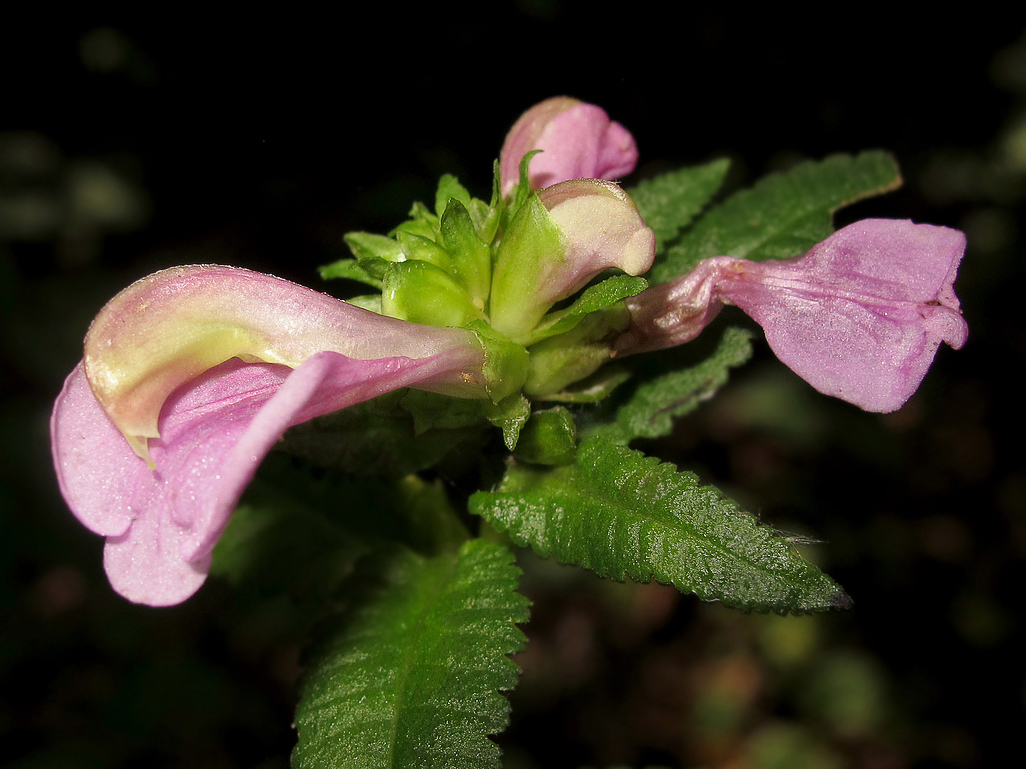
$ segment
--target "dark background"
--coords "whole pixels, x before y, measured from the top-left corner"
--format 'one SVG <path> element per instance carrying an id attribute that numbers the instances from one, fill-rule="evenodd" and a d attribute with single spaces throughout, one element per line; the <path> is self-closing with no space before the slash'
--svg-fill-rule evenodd
<path id="1" fill-rule="evenodd" d="M 827 541 L 809 550 L 856 599 L 850 613 L 799 619 L 743 615 L 653 586 L 619 586 L 528 559 L 525 588 L 537 602 L 510 731 L 501 738 L 511 768 L 661 763 L 713 767 L 961 767 L 997 765 L 1017 749 L 1026 691 L 1022 660 L 1026 485 L 1020 446 L 1022 217 L 1026 187 L 1026 14 L 998 17 L 981 12 L 903 20 L 861 9 L 805 19 L 728 7 L 658 11 L 641 1 L 601 15 L 593 3 L 528 0 L 513 4 L 364 8 L 317 17 L 290 8 L 225 16 L 150 7 L 136 15 L 81 10 L 0 24 L 0 344 L 3 355 L 0 462 L 0 739 L 4 761 L 15 767 L 287 767 L 299 639 L 236 604 L 231 587 L 215 579 L 185 606 L 159 610 L 133 606 L 112 594 L 101 571 L 101 541 L 74 522 L 56 491 L 48 456 L 46 416 L 92 316 L 119 288 L 156 268 L 214 261 L 265 270 L 318 287 L 315 267 L 341 256 L 341 235 L 348 230 L 388 231 L 415 199 L 430 199 L 439 173 L 452 172 L 483 197 L 503 135 L 521 111 L 549 95 L 567 94 L 600 104 L 635 134 L 643 157 L 637 176 L 729 155 L 733 188 L 804 159 L 879 147 L 895 152 L 907 180 L 901 191 L 841 213 L 839 223 L 867 216 L 908 218 L 965 229 L 970 244 L 957 287 L 971 331 L 963 351 L 942 350 L 920 393 L 896 415 L 867 415 L 814 394 L 761 349 L 756 361 L 662 445 L 647 447 L 717 483 L 769 523 Z"/>

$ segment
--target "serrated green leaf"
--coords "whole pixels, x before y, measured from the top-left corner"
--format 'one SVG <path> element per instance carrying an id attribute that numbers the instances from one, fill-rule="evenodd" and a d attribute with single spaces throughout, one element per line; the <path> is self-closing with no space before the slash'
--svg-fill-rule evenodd
<path id="1" fill-rule="evenodd" d="M 655 232 L 658 254 L 666 243 L 674 239 L 710 201 L 720 188 L 729 168 L 729 159 L 720 159 L 704 165 L 679 169 L 642 182 L 628 192 L 645 222 Z"/>
<path id="2" fill-rule="evenodd" d="M 699 364 L 664 374 L 640 385 L 630 398 L 619 408 L 614 424 L 598 428 L 603 434 L 624 442 L 639 438 L 654 438 L 668 435 L 672 432 L 674 420 L 690 412 L 726 383 L 730 369 L 746 362 L 751 356 L 753 334 L 749 330 L 735 327 L 726 327 L 714 352 Z"/>
<path id="3" fill-rule="evenodd" d="M 851 601 L 835 582 L 801 557 L 791 544 L 738 508 L 715 488 L 701 485 L 696 476 L 607 440 L 593 439 L 581 444 L 576 461 L 572 466 L 544 470 L 511 467 L 497 492 L 479 492 L 470 499 L 470 509 L 519 544 L 530 546 L 542 556 L 551 556 L 564 563 L 577 564 L 614 579 L 658 580 L 707 600 L 718 600 L 731 607 L 749 610 L 801 613 L 846 607 Z"/>
<path id="4" fill-rule="evenodd" d="M 369 567 L 365 588 L 314 652 L 302 680 L 296 718 L 299 741 L 292 758 L 295 769 L 342 767 L 349 769 L 485 769 L 500 766 L 499 749 L 487 736 L 500 732 L 508 722 L 509 704 L 500 693 L 515 687 L 518 669 L 507 656 L 523 647 L 523 635 L 515 625 L 527 620 L 527 600 L 516 591 L 519 572 L 508 549 L 479 539 L 465 543 L 458 553 L 425 558 L 402 549 L 376 559 Z"/>
<path id="5" fill-rule="evenodd" d="M 654 281 L 663 282 L 687 273 L 702 259 L 722 255 L 741 257 L 756 261 L 792 257 L 803 253 L 832 234 L 832 214 L 840 208 L 865 198 L 895 189 L 902 183 L 894 158 L 883 151 L 867 151 L 856 156 L 835 155 L 818 162 L 802 163 L 785 173 L 768 176 L 751 188 L 738 193 L 702 217 L 655 265 L 651 274 Z"/>

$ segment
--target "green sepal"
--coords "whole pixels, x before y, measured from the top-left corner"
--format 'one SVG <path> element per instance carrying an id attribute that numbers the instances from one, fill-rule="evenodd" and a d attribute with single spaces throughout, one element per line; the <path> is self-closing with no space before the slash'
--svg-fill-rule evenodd
<path id="1" fill-rule="evenodd" d="M 493 162 L 493 178 L 491 199 L 489 203 L 472 197 L 468 210 L 473 221 L 478 234 L 482 241 L 488 244 L 493 243 L 504 214 L 505 206 L 501 195 L 499 169 L 498 160 Z"/>
<path id="2" fill-rule="evenodd" d="M 833 233 L 832 216 L 836 210 L 865 198 L 896 189 L 901 183 L 900 173 L 893 157 L 883 151 L 867 151 L 856 156 L 835 155 L 818 162 L 801 163 L 785 173 L 765 177 L 750 189 L 739 192 L 703 216 L 656 262 L 650 275 L 653 282 L 663 282 L 691 271 L 703 258 L 722 255 L 740 257 L 756 261 L 787 258 L 802 254 Z"/>
<path id="3" fill-rule="evenodd" d="M 645 278 L 623 275 L 616 275 L 586 289 L 570 307 L 548 313 L 530 334 L 526 343 L 529 346 L 543 339 L 570 331 L 588 315 L 607 308 L 627 298 L 638 294 L 648 288 L 648 282 Z"/>
<path id="4" fill-rule="evenodd" d="M 491 322 L 494 327 L 514 340 L 522 341 L 526 339 L 548 307 L 540 304 L 537 299 L 539 282 L 544 277 L 546 264 L 564 259 L 565 250 L 560 232 L 551 219 L 545 207 L 536 194 L 531 194 L 517 210 L 504 234 L 497 250 L 495 267 L 493 273 L 490 307 Z"/>
<path id="5" fill-rule="evenodd" d="M 521 432 L 516 448 L 516 457 L 521 460 L 538 464 L 551 465 L 564 465 L 572 463 L 576 457 L 577 443 L 577 434 L 576 423 L 572 414 L 564 407 L 560 406 L 534 412 Z"/>
<path id="6" fill-rule="evenodd" d="M 480 239 L 468 210 L 460 200 L 451 198 L 441 216 L 440 229 L 444 245 L 451 257 L 453 270 L 457 278 L 467 290 L 476 304 L 483 310 L 489 293 L 491 278 L 491 251 L 488 245 Z"/>
<path id="7" fill-rule="evenodd" d="M 448 251 L 433 239 L 434 233 L 429 237 L 406 230 L 397 230 L 396 238 L 407 261 L 421 261 L 433 265 L 446 272 L 451 274 L 453 270 L 452 259 Z"/>
<path id="8" fill-rule="evenodd" d="M 482 321 L 475 321 L 466 327 L 474 332 L 485 353 L 485 362 L 483 368 L 486 390 L 492 403 L 498 403 L 512 394 L 520 392 L 527 378 L 530 362 L 530 357 L 525 347 L 512 341 Z"/>
<path id="9" fill-rule="evenodd" d="M 438 217 L 425 205 L 419 201 L 415 201 L 412 205 L 409 214 L 411 221 L 403 224 L 409 224 L 416 228 L 425 226 L 428 231 L 437 233 Z M 414 230 L 419 234 L 424 234 L 419 230 Z M 430 236 L 425 234 L 426 238 Z"/>
<path id="10" fill-rule="evenodd" d="M 739 609 L 798 614 L 850 607 L 850 599 L 834 581 L 803 559 L 791 543 L 740 510 L 713 487 L 701 485 L 696 476 L 610 441 L 594 439 L 581 443 L 574 464 L 554 469 L 512 465 L 496 492 L 478 492 L 470 499 L 470 510 L 510 536 L 515 543 L 532 547 L 540 555 L 587 568 L 615 580 L 657 581 L 674 585 L 680 590 Z"/>
<path id="11" fill-rule="evenodd" d="M 398 242 L 392 238 L 377 234 L 358 231 L 346 233 L 343 238 L 355 258 L 359 260 L 378 258 L 390 262 L 401 261 L 404 257 L 402 250 Z"/>
<path id="12" fill-rule="evenodd" d="M 381 293 L 361 295 L 348 298 L 345 301 L 350 304 L 369 310 L 378 314 L 382 314 L 381 303 Z"/>
<path id="13" fill-rule="evenodd" d="M 469 295 L 448 273 L 436 266 L 423 261 L 411 260 L 390 265 L 383 282 L 382 299 L 382 311 L 384 315 L 427 325 L 455 327 L 461 327 L 480 317 L 480 312 L 474 305 Z"/>
<path id="14" fill-rule="evenodd" d="M 435 242 L 438 236 L 437 225 L 437 218 L 429 212 L 425 215 L 432 217 L 428 220 L 423 218 L 411 219 L 401 223 L 394 228 L 389 234 L 398 241 L 400 234 L 413 235 Z M 423 205 L 416 203 L 414 207 Z"/>
<path id="15" fill-rule="evenodd" d="M 621 304 L 586 315 L 568 332 L 545 339 L 529 348 L 530 358 L 530 367 L 524 389 L 529 395 L 543 398 L 562 391 L 570 385 L 593 374 L 600 367 L 613 358 L 612 345 L 629 324 L 630 315 L 625 305 Z"/>
<path id="16" fill-rule="evenodd" d="M 322 769 L 326 767 L 447 767 L 453 769 L 500 769 L 499 747 L 488 737 L 503 730 L 508 723 L 509 703 L 501 693 L 515 687 L 519 671 L 508 655 L 522 649 L 525 638 L 516 625 L 528 619 L 528 601 L 516 591 L 519 574 L 509 549 L 477 538 L 462 545 L 457 552 L 424 557 L 401 547 L 376 553 L 362 562 L 343 610 L 324 632 L 307 659 L 296 716 L 298 740 L 291 762 L 296 769 Z"/>
<path id="17" fill-rule="evenodd" d="M 504 444 L 511 452 L 517 447 L 519 436 L 522 429 L 528 421 L 531 413 L 530 401 L 518 391 L 495 403 L 485 402 L 482 407 L 483 413 L 488 420 L 502 431 Z"/>
<path id="18" fill-rule="evenodd" d="M 436 215 L 441 219 L 451 199 L 458 200 L 463 206 L 470 206 L 471 196 L 467 189 L 461 185 L 456 177 L 450 174 L 443 174 L 439 181 L 436 193 L 435 204 Z"/>
<path id="19" fill-rule="evenodd" d="M 543 150 L 537 149 L 529 152 L 524 155 L 519 166 L 519 183 L 514 189 L 514 197 L 510 208 L 517 210 L 524 202 L 532 192 L 529 180 L 529 167 L 530 161 L 535 155 L 540 153 Z"/>
<path id="20" fill-rule="evenodd" d="M 376 275 L 363 264 L 372 262 L 372 260 L 367 260 L 363 263 L 351 258 L 345 258 L 319 268 L 319 274 L 322 279 L 348 279 L 368 285 L 380 290 L 382 286 L 381 276 Z M 377 259 L 383 266 L 388 264 L 382 260 Z M 380 273 L 383 277 L 384 270 Z"/>

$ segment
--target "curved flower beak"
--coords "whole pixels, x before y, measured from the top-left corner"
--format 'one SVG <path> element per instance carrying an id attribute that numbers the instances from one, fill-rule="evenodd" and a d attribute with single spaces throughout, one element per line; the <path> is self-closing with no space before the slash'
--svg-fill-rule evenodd
<path id="1" fill-rule="evenodd" d="M 500 153 L 499 165 L 502 195 L 506 195 L 520 180 L 520 163 L 526 154 L 535 150 L 543 151 L 530 160 L 529 181 L 532 189 L 538 189 L 572 179 L 619 179 L 634 170 L 638 159 L 638 150 L 632 135 L 620 124 L 611 120 L 602 108 L 568 97 L 555 97 L 537 104 L 522 115 L 508 133 Z"/>
<path id="2" fill-rule="evenodd" d="M 458 329 L 432 328 L 380 316 L 278 278 L 230 268 L 201 266 L 164 271 L 135 284 L 110 302 L 90 328 L 86 360 L 72 372 L 56 402 L 51 422 L 52 448 L 61 490 L 72 511 L 88 528 L 107 537 L 105 567 L 113 588 L 132 601 L 167 606 L 187 599 L 205 580 L 211 551 L 238 500 L 266 453 L 288 427 L 405 386 L 436 390 L 463 397 L 484 397 L 484 353 L 474 334 Z"/>
<path id="3" fill-rule="evenodd" d="M 159 437 L 157 422 L 163 402 L 175 389 L 210 368 L 232 358 L 280 364 L 294 368 L 319 351 L 330 350 L 358 360 L 400 356 L 420 359 L 447 348 L 474 348 L 474 336 L 467 331 L 418 325 L 382 316 L 280 278 L 233 267 L 207 265 L 170 268 L 145 277 L 121 292 L 103 308 L 90 327 L 85 340 L 84 369 L 96 398 L 136 452 L 145 459 L 147 439 Z M 435 385 L 454 384 L 459 390 L 467 390 L 467 376 L 476 376 L 471 370 L 454 373 Z M 472 353 L 466 365 L 472 370 L 478 365 Z"/>
<path id="4" fill-rule="evenodd" d="M 727 256 L 703 260 L 691 274 L 640 293 L 627 301 L 632 317 L 631 328 L 617 341 L 616 350 L 625 354 L 673 346 L 694 339 L 724 304 L 735 304 L 762 326 L 769 344 L 781 361 L 821 392 L 846 400 L 868 411 L 887 412 L 899 409 L 918 388 L 942 340 L 957 350 L 964 344 L 968 331 L 952 286 L 966 245 L 965 235 L 955 229 L 896 220 L 868 219 L 843 228 L 802 256 L 791 260 L 754 262 Z"/>

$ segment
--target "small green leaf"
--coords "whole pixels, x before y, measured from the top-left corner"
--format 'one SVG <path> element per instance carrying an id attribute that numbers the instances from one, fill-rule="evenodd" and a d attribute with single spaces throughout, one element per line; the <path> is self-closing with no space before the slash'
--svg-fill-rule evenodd
<path id="1" fill-rule="evenodd" d="M 497 492 L 479 492 L 470 499 L 470 509 L 519 544 L 530 546 L 542 556 L 551 556 L 564 563 L 577 564 L 614 579 L 658 580 L 707 600 L 719 600 L 729 606 L 749 610 L 801 613 L 848 607 L 850 600 L 834 581 L 804 560 L 791 544 L 738 508 L 715 488 L 701 485 L 695 476 L 607 440 L 594 439 L 582 442 L 574 465 L 553 469 L 511 467 Z"/>
<path id="2" fill-rule="evenodd" d="M 452 273 L 452 261 L 451 256 L 447 250 L 438 244 L 431 238 L 400 229 L 395 234 L 404 255 L 405 260 L 414 261 L 421 261 L 435 266 L 448 273 Z"/>
<path id="3" fill-rule="evenodd" d="M 355 231 L 348 233 L 344 236 L 344 240 L 355 257 L 359 260 L 374 258 L 379 258 L 389 262 L 399 261 L 404 258 L 400 245 L 392 238 L 372 233 Z"/>
<path id="4" fill-rule="evenodd" d="M 888 153 L 870 150 L 856 156 L 835 155 L 818 162 L 802 163 L 785 173 L 768 176 L 751 188 L 738 193 L 702 217 L 654 266 L 651 277 L 658 283 L 688 273 L 702 259 L 720 255 L 740 257 L 757 261 L 792 257 L 803 253 L 833 233 L 832 214 L 838 209 L 862 199 L 892 190 L 900 186 L 901 178 L 895 161 Z"/>
<path id="5" fill-rule="evenodd" d="M 607 363 L 590 376 L 575 382 L 560 392 L 545 395 L 539 400 L 573 403 L 597 403 L 607 398 L 620 386 L 634 377 L 634 372 L 627 368 Z"/>
<path id="6" fill-rule="evenodd" d="M 624 275 L 616 275 L 586 289 L 572 305 L 562 310 L 548 313 L 531 333 L 526 344 L 531 345 L 543 339 L 570 331 L 587 315 L 607 308 L 631 296 L 639 294 L 648 287 L 648 281 L 643 278 Z"/>
<path id="7" fill-rule="evenodd" d="M 500 732 L 508 723 L 509 703 L 500 693 L 515 687 L 518 669 L 507 656 L 523 647 L 523 635 L 515 625 L 527 620 L 527 600 L 516 591 L 519 571 L 506 547 L 475 539 L 463 545 L 458 553 L 425 558 L 400 548 L 368 562 L 362 590 L 313 653 L 299 688 L 301 697 L 296 716 L 299 740 L 292 759 L 295 769 L 323 769 L 330 767 L 378 769 L 499 769 L 499 749 L 487 736 Z"/>
<path id="8" fill-rule="evenodd" d="M 655 232 L 658 254 L 666 243 L 672 241 L 710 201 L 721 186 L 729 168 L 729 159 L 719 159 L 705 165 L 680 169 L 642 182 L 628 192 L 645 222 Z"/>
<path id="9" fill-rule="evenodd" d="M 443 174 L 440 179 L 436 194 L 435 209 L 437 216 L 442 218 L 451 198 L 455 199 L 465 206 L 469 206 L 472 198 L 466 188 L 461 185 L 456 177 L 450 174 Z"/>

